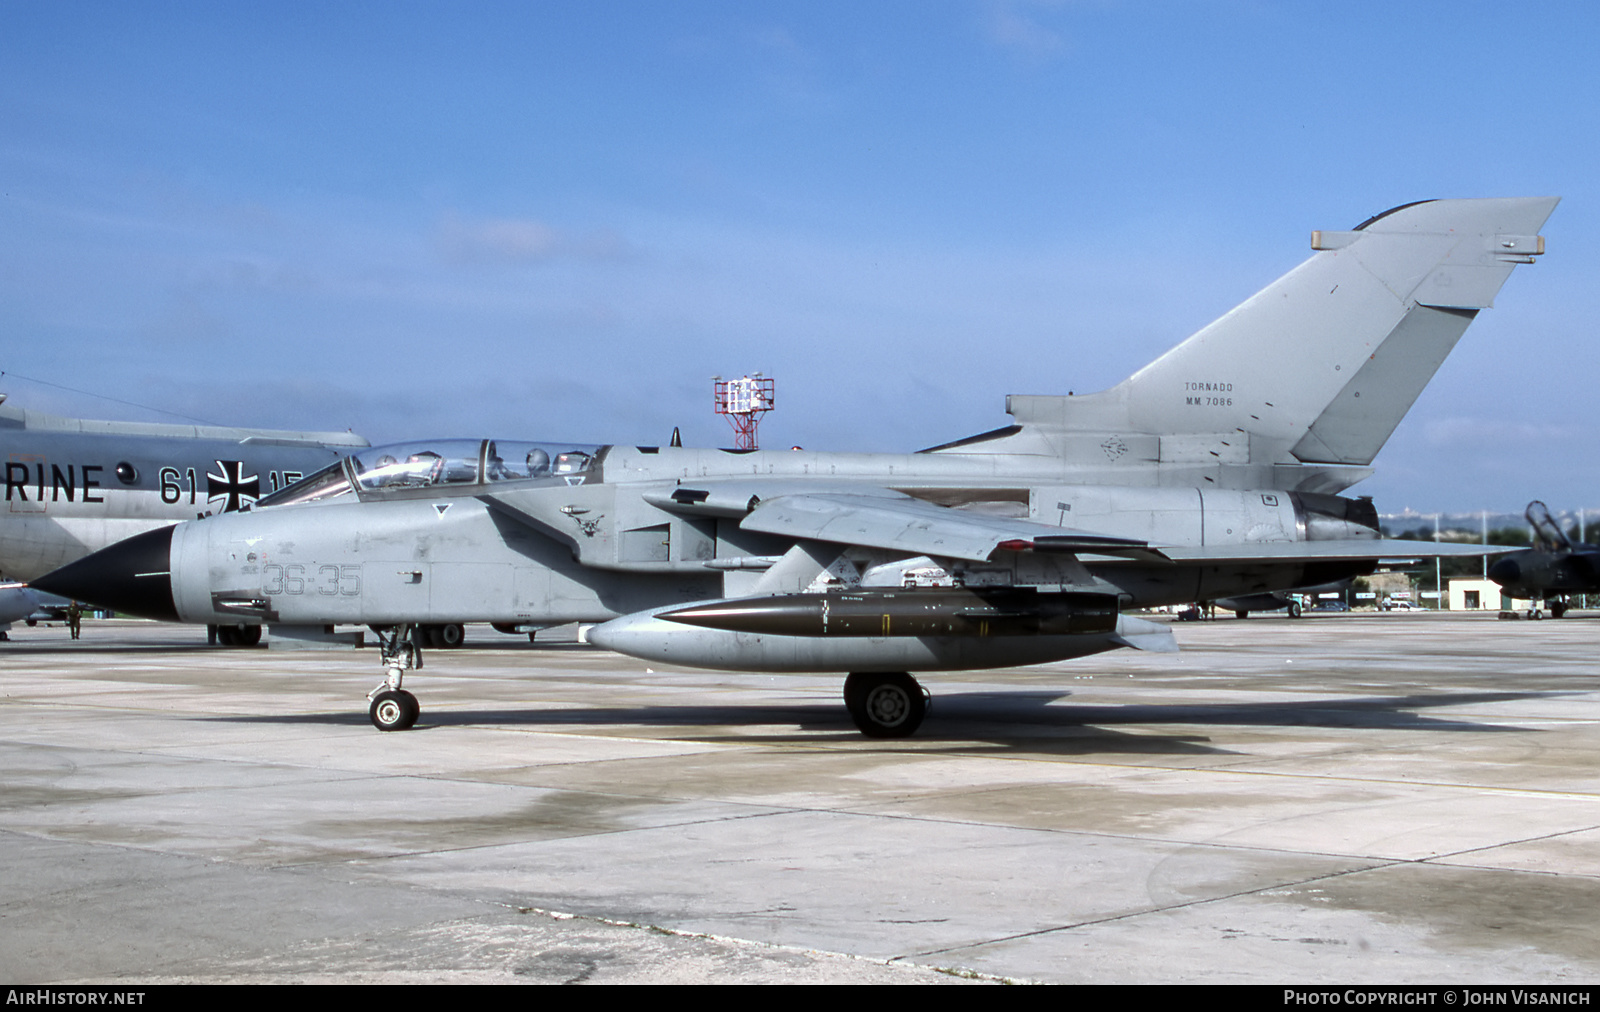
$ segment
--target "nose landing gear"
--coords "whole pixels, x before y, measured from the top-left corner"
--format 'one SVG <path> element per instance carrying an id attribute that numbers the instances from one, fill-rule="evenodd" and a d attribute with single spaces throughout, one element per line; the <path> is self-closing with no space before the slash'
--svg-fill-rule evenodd
<path id="1" fill-rule="evenodd" d="M 403 624 L 398 626 L 373 629 L 379 639 L 382 663 L 387 671 L 386 679 L 369 694 L 369 716 L 375 727 L 382 731 L 397 731 L 409 729 L 415 724 L 420 714 L 420 705 L 414 695 L 402 688 L 404 671 L 423 668 L 422 650 L 414 641 L 411 625 Z"/>

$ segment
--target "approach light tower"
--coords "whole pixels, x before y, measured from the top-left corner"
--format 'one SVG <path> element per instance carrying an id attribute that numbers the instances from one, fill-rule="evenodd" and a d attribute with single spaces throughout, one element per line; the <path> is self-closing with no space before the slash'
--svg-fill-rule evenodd
<path id="1" fill-rule="evenodd" d="M 774 407 L 775 381 L 771 378 L 764 378 L 760 372 L 728 381 L 719 376 L 713 377 L 715 413 L 726 416 L 735 433 L 735 449 L 757 450 L 757 430 L 761 416 Z"/>

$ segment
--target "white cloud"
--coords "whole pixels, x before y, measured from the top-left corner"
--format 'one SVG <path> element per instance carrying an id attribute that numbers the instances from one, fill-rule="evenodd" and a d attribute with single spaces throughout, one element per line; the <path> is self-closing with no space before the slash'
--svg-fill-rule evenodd
<path id="1" fill-rule="evenodd" d="M 991 5 L 988 21 L 989 36 L 992 42 L 1032 60 L 1041 61 L 1051 58 L 1065 48 L 1066 42 L 1059 33 L 1043 25 L 1023 8 L 1032 5 L 1009 0 L 1001 0 Z"/>
<path id="2" fill-rule="evenodd" d="M 604 260 L 621 258 L 630 252 L 629 243 L 619 234 L 609 229 L 598 229 L 580 233 L 563 230 L 537 220 L 504 218 L 470 221 L 451 215 L 440 224 L 437 239 L 440 252 L 447 261 L 454 263 L 491 263 L 534 264 L 562 260 Z"/>

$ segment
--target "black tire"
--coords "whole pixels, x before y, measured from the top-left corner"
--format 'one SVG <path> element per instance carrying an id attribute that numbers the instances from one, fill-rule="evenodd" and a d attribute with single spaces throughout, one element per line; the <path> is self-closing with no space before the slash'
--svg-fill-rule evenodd
<path id="1" fill-rule="evenodd" d="M 256 625 L 221 624 L 216 627 L 217 644 L 227 647 L 247 647 L 259 645 L 262 637 L 262 626 Z"/>
<path id="2" fill-rule="evenodd" d="M 404 690 L 385 690 L 374 697 L 369 708 L 369 715 L 375 727 L 382 731 L 399 731 L 411 728 L 420 716 L 420 705 L 412 694 Z"/>
<path id="3" fill-rule="evenodd" d="M 453 649 L 460 648 L 464 642 L 464 626 L 459 623 L 451 623 L 433 627 L 434 635 L 434 646 L 445 649 Z"/>
<path id="4" fill-rule="evenodd" d="M 845 703 L 854 723 L 863 734 L 876 738 L 897 738 L 910 736 L 918 729 L 927 712 L 927 696 L 922 686 L 906 672 L 888 673 L 852 673 L 847 677 L 844 689 Z"/>
<path id="5" fill-rule="evenodd" d="M 1290 601 L 1287 606 L 1288 610 L 1288 614 L 1290 618 L 1300 618 L 1302 614 L 1302 607 L 1300 603 L 1295 601 Z"/>
<path id="6" fill-rule="evenodd" d="M 863 673 L 849 673 L 843 685 L 843 698 L 848 711 L 854 720 L 867 686 L 867 680 L 873 676 Z"/>

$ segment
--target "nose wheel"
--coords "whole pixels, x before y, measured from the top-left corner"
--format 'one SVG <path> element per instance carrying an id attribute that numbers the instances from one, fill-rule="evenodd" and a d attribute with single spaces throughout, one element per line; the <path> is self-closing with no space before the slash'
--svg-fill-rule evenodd
<path id="1" fill-rule="evenodd" d="M 369 715 L 375 727 L 383 731 L 397 731 L 409 729 L 414 725 L 420 715 L 420 706 L 414 695 L 404 690 L 386 690 L 375 694 L 369 708 Z"/>
<path id="2" fill-rule="evenodd" d="M 918 729 L 927 712 L 930 698 L 926 689 L 910 675 L 904 672 L 876 673 L 857 672 L 848 675 L 844 687 L 844 701 L 852 720 L 863 734 L 876 738 L 896 738 L 910 736 Z"/>

